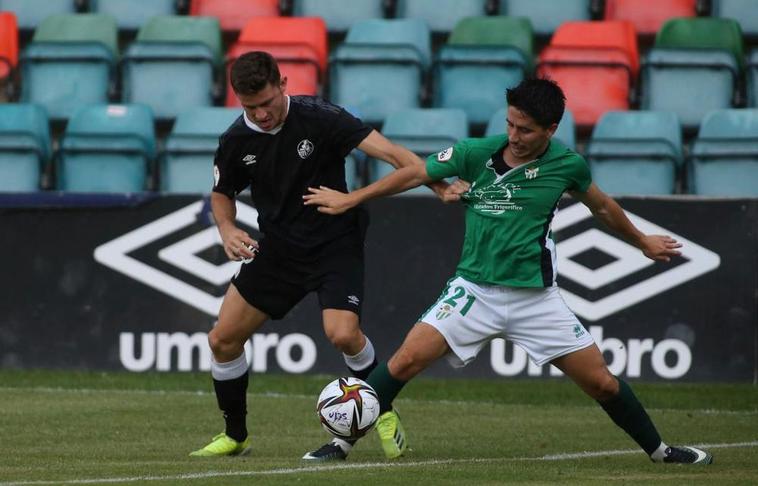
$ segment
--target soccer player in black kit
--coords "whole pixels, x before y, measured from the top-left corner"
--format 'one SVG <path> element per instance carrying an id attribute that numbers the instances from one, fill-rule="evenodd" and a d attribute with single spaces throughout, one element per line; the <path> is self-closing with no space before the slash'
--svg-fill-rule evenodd
<path id="1" fill-rule="evenodd" d="M 236 455 L 248 452 L 250 445 L 246 424 L 248 373 L 244 344 L 269 318 L 280 319 L 309 292 L 317 291 L 325 335 L 342 354 L 348 367 L 355 377 L 366 378 L 377 363 L 371 342 L 360 330 L 359 319 L 363 297 L 363 245 L 367 222 L 366 210 L 357 208 L 337 217 L 320 213 L 313 207 L 302 204 L 309 187 L 324 186 L 346 191 L 344 157 L 355 147 L 396 167 L 423 163 L 415 154 L 391 142 L 342 108 L 312 96 L 287 96 L 286 79 L 281 77 L 275 60 L 266 52 L 251 52 L 238 57 L 231 69 L 231 84 L 244 109 L 243 114 L 221 135 L 214 163 L 214 184 L 211 199 L 212 210 L 228 259 L 243 261 L 223 300 L 216 325 L 209 333 L 209 343 L 213 354 L 211 369 L 216 397 L 226 423 L 225 430 L 204 447 L 189 455 L 206 457 Z M 257 212 L 259 227 L 264 236 L 257 242 L 235 224 L 235 196 L 249 186 Z M 337 439 L 308 454 L 303 459 L 318 460 L 344 459 L 352 444 Z M 395 449 L 398 456 L 405 449 L 400 422 L 395 418 Z M 457 196 L 446 190 L 448 184 L 442 183 L 431 188 L 445 201 L 457 200 Z"/>

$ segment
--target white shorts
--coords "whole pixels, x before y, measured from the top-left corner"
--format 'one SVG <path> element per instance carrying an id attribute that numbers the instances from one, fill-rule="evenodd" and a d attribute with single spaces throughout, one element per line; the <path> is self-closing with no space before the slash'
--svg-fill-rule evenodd
<path id="1" fill-rule="evenodd" d="M 419 320 L 436 328 L 445 338 L 452 351 L 447 357 L 453 367 L 461 367 L 471 362 L 488 342 L 497 337 L 505 338 L 525 350 L 535 364 L 541 365 L 559 357 L 595 344 L 592 337 L 565 304 L 557 287 L 539 288 L 521 288 L 473 284 L 461 277 L 451 279 L 438 301 Z"/>

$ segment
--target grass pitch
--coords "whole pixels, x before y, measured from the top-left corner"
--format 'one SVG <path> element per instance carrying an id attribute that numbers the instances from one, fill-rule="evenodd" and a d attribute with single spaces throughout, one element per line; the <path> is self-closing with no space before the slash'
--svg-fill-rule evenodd
<path id="1" fill-rule="evenodd" d="M 412 451 L 398 461 L 386 462 L 374 432 L 358 444 L 346 462 L 319 466 L 303 463 L 299 457 L 329 439 L 316 420 L 314 409 L 316 396 L 332 376 L 253 376 L 250 383 L 248 421 L 255 449 L 249 457 L 213 459 L 190 458 L 186 454 L 203 445 L 223 428 L 208 374 L 146 374 L 27 371 L 0 371 L 0 485 L 131 484 L 249 485 L 253 484 L 324 484 L 439 485 L 524 483 L 537 484 L 758 484 L 758 387 L 747 385 L 632 384 L 668 444 L 708 444 L 716 459 L 712 466 L 694 467 L 653 464 L 598 406 L 567 381 L 467 380 L 418 379 L 407 386 L 396 404 L 406 426 Z"/>

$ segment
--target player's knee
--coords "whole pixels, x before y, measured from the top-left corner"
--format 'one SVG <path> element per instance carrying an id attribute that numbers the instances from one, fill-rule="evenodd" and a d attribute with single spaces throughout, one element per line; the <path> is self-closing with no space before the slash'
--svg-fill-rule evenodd
<path id="1" fill-rule="evenodd" d="M 360 333 L 347 330 L 339 330 L 331 333 L 327 336 L 330 341 L 337 349 L 346 354 L 355 354 L 355 349 L 360 350 Z"/>
<path id="2" fill-rule="evenodd" d="M 226 337 L 214 329 L 209 332 L 208 337 L 209 346 L 215 358 L 219 359 L 220 358 L 225 360 L 232 359 L 238 356 L 243 345 L 242 345 L 235 340 Z"/>
<path id="3" fill-rule="evenodd" d="M 424 366 L 418 355 L 409 350 L 401 348 L 391 359 L 389 365 L 392 376 L 399 380 L 408 381 L 420 372 L 422 371 Z"/>
<path id="4" fill-rule="evenodd" d="M 619 384 L 615 377 L 609 373 L 604 373 L 597 378 L 592 384 L 590 394 L 594 399 L 602 402 L 610 399 L 616 396 L 619 392 Z"/>

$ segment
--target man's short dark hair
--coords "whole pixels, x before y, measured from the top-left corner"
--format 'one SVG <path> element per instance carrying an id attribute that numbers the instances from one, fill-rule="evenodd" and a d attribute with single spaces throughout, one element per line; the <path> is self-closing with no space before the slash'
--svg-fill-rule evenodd
<path id="1" fill-rule="evenodd" d="M 555 123 L 559 123 L 565 110 L 565 96 L 559 85 L 552 80 L 541 78 L 526 78 L 517 87 L 506 89 L 506 96 L 508 105 L 518 109 L 534 119 L 538 125 L 544 128 L 548 128 Z"/>
<path id="2" fill-rule="evenodd" d="M 269 53 L 260 51 L 252 51 L 244 54 L 237 58 L 232 65 L 230 73 L 230 79 L 233 90 L 238 94 L 245 95 L 252 95 L 257 93 L 264 89 L 268 84 L 278 86 L 281 78 L 279 69 L 276 61 Z"/>

